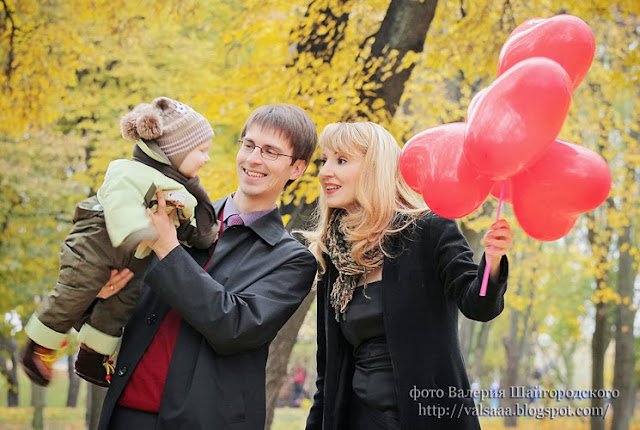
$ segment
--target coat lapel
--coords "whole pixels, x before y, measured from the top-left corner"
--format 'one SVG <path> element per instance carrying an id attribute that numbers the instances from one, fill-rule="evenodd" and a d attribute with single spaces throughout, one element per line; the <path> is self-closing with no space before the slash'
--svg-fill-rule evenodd
<path id="1" fill-rule="evenodd" d="M 225 289 L 230 292 L 236 293 L 244 289 L 251 279 L 242 270 L 244 261 L 257 253 L 252 253 L 255 247 L 265 247 L 264 251 L 276 245 L 285 233 L 285 231 L 278 208 L 273 210 L 247 226 L 236 226 L 225 228 L 217 243 L 210 263 L 207 270 L 215 280 L 225 285 Z M 230 196 L 212 202 L 216 213 L 220 214 Z M 262 257 L 264 252 L 259 253 Z"/>

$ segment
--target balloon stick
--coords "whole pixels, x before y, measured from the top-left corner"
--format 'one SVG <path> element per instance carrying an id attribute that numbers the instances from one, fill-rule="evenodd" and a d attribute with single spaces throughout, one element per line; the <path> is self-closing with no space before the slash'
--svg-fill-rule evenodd
<path id="1" fill-rule="evenodd" d="M 480 292 L 480 296 L 486 296 L 486 293 L 490 271 L 490 269 L 492 262 L 492 256 L 487 254 L 486 259 L 486 263 L 481 286 Z M 504 191 L 505 185 L 505 179 L 501 183 L 500 196 L 497 211 L 496 221 L 500 219 L 501 210 L 503 202 Z M 492 245 L 489 250 L 492 251 L 493 249 Z"/>

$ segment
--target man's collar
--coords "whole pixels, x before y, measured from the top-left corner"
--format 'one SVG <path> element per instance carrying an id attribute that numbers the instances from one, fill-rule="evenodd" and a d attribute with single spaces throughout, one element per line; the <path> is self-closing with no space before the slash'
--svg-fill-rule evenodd
<path id="1" fill-rule="evenodd" d="M 279 241 L 285 231 L 281 216 L 277 207 L 276 206 L 273 210 L 258 219 L 254 222 L 246 226 L 251 229 L 265 241 L 273 246 Z M 228 196 L 212 202 L 217 215 L 224 208 L 227 201 L 232 196 Z"/>

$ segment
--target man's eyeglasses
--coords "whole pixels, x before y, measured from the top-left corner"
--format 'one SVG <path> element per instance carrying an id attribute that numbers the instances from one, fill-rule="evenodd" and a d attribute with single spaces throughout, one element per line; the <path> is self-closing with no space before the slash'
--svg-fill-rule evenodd
<path id="1" fill-rule="evenodd" d="M 254 142 L 242 139 L 238 139 L 237 141 L 240 145 L 240 149 L 244 152 L 248 153 L 252 153 L 255 149 L 255 148 L 259 148 L 260 150 L 261 157 L 266 160 L 275 161 L 279 156 L 283 156 L 292 158 L 292 160 L 297 159 L 292 155 L 290 155 L 276 152 L 273 148 L 267 146 L 265 147 L 261 147 L 255 144 Z"/>

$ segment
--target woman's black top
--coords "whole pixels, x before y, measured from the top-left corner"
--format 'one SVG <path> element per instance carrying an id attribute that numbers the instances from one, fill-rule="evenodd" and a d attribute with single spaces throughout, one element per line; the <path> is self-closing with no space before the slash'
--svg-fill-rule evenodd
<path id="1" fill-rule="evenodd" d="M 353 349 L 355 368 L 352 384 L 354 394 L 363 404 L 381 411 L 397 411 L 397 401 L 393 373 L 393 368 L 385 334 L 382 309 L 382 294 L 381 281 L 376 281 L 364 287 L 360 286 L 356 288 L 344 316 L 340 318 L 340 326 L 342 333 Z"/>

